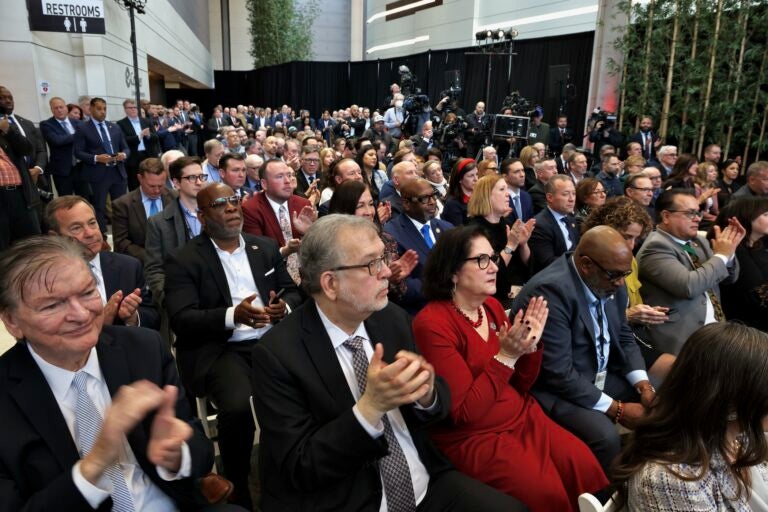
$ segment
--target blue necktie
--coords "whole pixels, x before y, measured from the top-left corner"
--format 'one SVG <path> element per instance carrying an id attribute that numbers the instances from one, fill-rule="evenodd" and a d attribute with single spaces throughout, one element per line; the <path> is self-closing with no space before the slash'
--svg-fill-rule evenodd
<path id="1" fill-rule="evenodd" d="M 102 141 L 103 148 L 108 155 L 114 155 L 113 147 L 107 133 L 103 122 L 99 123 L 99 130 Z"/>
<path id="2" fill-rule="evenodd" d="M 420 230 L 421 233 L 424 238 L 427 245 L 430 250 L 433 247 L 434 243 L 432 240 L 430 233 L 430 228 L 429 224 L 424 224 Z"/>
<path id="3" fill-rule="evenodd" d="M 520 196 L 516 194 L 513 198 L 513 206 L 517 216 L 517 219 L 523 221 L 520 200 Z"/>
<path id="4" fill-rule="evenodd" d="M 156 215 L 160 211 L 159 208 L 158 204 L 159 198 L 155 198 L 150 200 L 150 206 L 149 217 Z"/>
<path id="5" fill-rule="evenodd" d="M 87 392 L 86 385 L 88 373 L 80 371 L 75 374 L 72 384 L 77 394 L 75 410 L 75 434 L 80 446 L 81 457 L 87 455 L 91 450 L 97 438 L 103 422 L 101 415 Z M 115 463 L 104 471 L 114 487 L 110 493 L 113 501 L 113 511 L 122 512 L 134 512 L 133 500 L 119 463 Z"/>

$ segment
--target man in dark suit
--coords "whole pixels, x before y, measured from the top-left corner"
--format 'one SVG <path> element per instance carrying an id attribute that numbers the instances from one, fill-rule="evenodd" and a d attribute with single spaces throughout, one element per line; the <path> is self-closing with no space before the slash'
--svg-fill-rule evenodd
<path id="1" fill-rule="evenodd" d="M 546 267 L 562 254 L 574 248 L 578 242 L 579 234 L 576 225 L 576 219 L 572 216 L 575 203 L 575 188 L 571 179 L 564 175 L 556 175 L 548 180 L 546 187 L 546 195 L 547 207 L 535 216 L 536 224 L 528 243 L 531 250 L 530 266 L 532 275 Z"/>
<path id="2" fill-rule="evenodd" d="M 75 193 L 75 181 L 77 177 L 76 160 L 74 154 L 74 134 L 81 121 L 69 119 L 66 102 L 61 97 L 54 97 L 48 102 L 52 112 L 52 117 L 40 122 L 40 129 L 44 138 L 48 145 L 50 157 L 47 169 L 47 173 L 53 177 L 58 195 L 70 195 Z"/>
<path id="3" fill-rule="evenodd" d="M 550 417 L 580 438 L 589 446 L 606 472 L 620 449 L 620 441 L 615 422 L 631 429 L 644 414 L 656 395 L 648 379 L 644 361 L 625 317 L 627 294 L 623 279 L 631 273 L 633 255 L 621 234 L 607 226 L 598 226 L 585 233 L 574 252 L 563 255 L 527 282 L 513 303 L 511 315 L 526 307 L 531 297 L 542 296 L 547 300 L 549 314 L 542 337 L 544 356 L 540 375 L 531 391 Z"/>
<path id="4" fill-rule="evenodd" d="M 265 237 L 241 235 L 243 217 L 239 198 L 229 186 L 217 183 L 209 185 L 198 193 L 197 200 L 203 233 L 166 257 L 165 274 L 165 305 L 169 315 L 171 327 L 176 334 L 176 354 L 183 383 L 197 396 L 207 396 L 218 408 L 219 443 L 225 476 L 235 484 L 234 494 L 237 504 L 251 508 L 248 480 L 255 429 L 250 408 L 251 349 L 268 330 L 287 314 L 287 304 L 293 309 L 300 304 L 300 296 L 274 241 Z"/>
<path id="5" fill-rule="evenodd" d="M 333 134 L 335 126 L 335 122 L 330 118 L 330 113 L 327 109 L 324 110 L 320 119 L 318 119 L 316 125 L 321 132 L 327 146 L 330 147 L 332 146 L 332 142 Z"/>
<path id="6" fill-rule="evenodd" d="M 96 97 L 90 100 L 91 119 L 81 124 L 76 130 L 74 137 L 75 156 L 82 162 L 82 177 L 92 187 L 92 198 L 98 222 L 102 233 L 106 233 L 106 200 L 108 193 L 113 201 L 127 192 L 127 175 L 124 164 L 130 152 L 121 129 L 114 124 L 106 120 L 107 107 L 104 99 Z"/>
<path id="7" fill-rule="evenodd" d="M 113 510 L 202 510 L 207 503 L 197 488 L 196 480 L 207 473 L 213 464 L 213 447 L 190 410 L 179 383 L 173 358 L 156 333 L 146 330 L 102 325 L 102 304 L 93 274 L 89 271 L 82 247 L 64 237 L 37 237 L 20 243 L 1 256 L 0 277 L 1 289 L 10 291 L 0 303 L 0 315 L 7 330 L 20 341 L 0 358 L 0 412 L 4 426 L 0 449 L 0 510 L 66 511 Z M 41 262 L 36 272 L 26 273 L 29 260 Z M 41 310 L 39 304 L 58 303 L 57 308 Z M 64 279 L 46 279 L 41 276 L 68 276 Z M 13 291 L 23 289 L 23 296 Z"/>
<path id="8" fill-rule="evenodd" d="M 123 132 L 127 144 L 130 150 L 129 156 L 125 162 L 126 169 L 128 176 L 128 184 L 129 190 L 135 190 L 139 184 L 137 175 L 140 163 L 147 158 L 157 158 L 160 154 L 160 148 L 159 139 L 150 120 L 139 116 L 135 100 L 127 99 L 122 103 L 126 116 L 116 123 Z"/>
<path id="9" fill-rule="evenodd" d="M 167 174 L 160 159 L 153 157 L 143 160 L 139 166 L 138 175 L 139 187 L 113 202 L 113 239 L 115 251 L 133 256 L 142 262 L 146 263 L 146 254 L 145 250 L 147 219 L 161 212 L 173 199 L 173 192 L 166 187 Z"/>
<path id="10" fill-rule="evenodd" d="M 649 116 L 642 116 L 640 123 L 640 130 L 629 137 L 628 142 L 636 142 L 640 144 L 642 148 L 642 155 L 648 165 L 652 165 L 658 162 L 656 156 L 657 149 L 661 147 L 662 142 L 660 137 L 653 129 L 653 119 Z"/>
<path id="11" fill-rule="evenodd" d="M 316 222 L 305 236 L 301 252 L 303 286 L 313 298 L 286 318 L 262 339 L 253 350 L 254 403 L 261 430 L 262 510 L 390 510 L 451 511 L 519 510 L 522 506 L 514 499 L 454 471 L 430 442 L 424 428 L 447 417 L 450 408 L 447 386 L 434 372 L 433 366 L 415 352 L 408 314 L 398 307 L 387 303 L 388 279 L 391 273 L 385 262 L 384 246 L 373 223 L 361 217 L 329 214 Z"/>
<path id="12" fill-rule="evenodd" d="M 7 116 L 4 116 L 4 110 L 0 105 L 0 251 L 4 250 L 15 240 L 40 233 L 40 225 L 37 210 L 40 203 L 40 197 L 26 164 L 25 157 L 29 157 L 33 151 L 33 147 L 29 140 L 21 134 L 17 126 L 11 124 Z M 5 90 L 0 86 L 0 91 Z"/>
<path id="13" fill-rule="evenodd" d="M 553 159 L 546 159 L 536 162 L 534 165 L 536 176 L 536 182 L 534 186 L 530 187 L 527 191 L 531 197 L 533 204 L 533 210 L 536 215 L 547 207 L 546 192 L 546 186 L 548 181 L 554 176 L 558 174 L 556 164 Z"/>
<path id="14" fill-rule="evenodd" d="M 403 203 L 400 189 L 408 182 L 418 177 L 415 162 L 409 160 L 405 160 L 395 164 L 392 168 L 392 179 L 388 181 L 382 186 L 379 196 L 379 201 L 389 201 L 391 206 L 392 218 L 403 213 Z"/>
<path id="15" fill-rule="evenodd" d="M 222 127 L 232 125 L 228 118 L 223 118 L 222 112 L 220 108 L 215 108 L 212 115 L 209 119 L 207 123 L 207 127 L 209 135 L 209 138 L 217 138 L 220 133 L 219 131 Z"/>
<path id="16" fill-rule="evenodd" d="M 567 125 L 568 120 L 566 115 L 559 115 L 556 122 L 556 126 L 550 129 L 549 138 L 549 149 L 552 154 L 560 154 L 563 150 L 564 146 L 572 142 L 574 138 L 573 132 Z"/>
<path id="17" fill-rule="evenodd" d="M 306 146 L 301 149 L 301 166 L 296 172 L 297 187 L 293 193 L 301 197 L 306 197 L 306 193 L 312 183 L 320 179 L 320 159 L 318 150 L 311 146 Z"/>
<path id="18" fill-rule="evenodd" d="M 397 241 L 399 258 L 410 258 L 414 256 L 418 257 L 416 265 L 405 280 L 407 289 L 405 295 L 397 302 L 413 316 L 427 303 L 421 292 L 424 266 L 430 251 L 436 241 L 444 232 L 453 227 L 451 223 L 435 218 L 437 211 L 437 204 L 436 194 L 429 182 L 423 179 L 414 179 L 401 186 L 403 214 L 395 217 L 384 226 L 384 230 L 391 235 Z"/>
<path id="19" fill-rule="evenodd" d="M 104 240 L 95 217 L 94 209 L 87 201 L 78 196 L 60 196 L 46 206 L 46 222 L 50 234 L 73 238 L 82 244 L 91 254 L 89 265 L 97 281 L 97 287 L 105 307 L 105 322 L 110 323 L 147 327 L 154 329 L 159 328 L 159 314 L 145 285 L 141 262 L 133 257 L 104 250 Z"/>
<path id="20" fill-rule="evenodd" d="M 34 125 L 31 121 L 18 115 L 13 112 L 15 106 L 12 93 L 6 88 L 0 85 L 0 107 L 4 110 L 9 122 L 17 127 L 22 136 L 28 139 L 32 146 L 32 153 L 24 158 L 30 176 L 40 189 L 48 190 L 47 180 L 43 177 L 48 161 L 48 156 L 45 143 L 42 134 Z"/>
<path id="21" fill-rule="evenodd" d="M 525 171 L 522 162 L 516 158 L 502 160 L 501 169 L 501 174 L 505 181 L 510 194 L 510 207 L 512 210 L 506 220 L 510 225 L 519 219 L 524 223 L 534 216 L 532 197 L 523 189 L 525 182 Z"/>

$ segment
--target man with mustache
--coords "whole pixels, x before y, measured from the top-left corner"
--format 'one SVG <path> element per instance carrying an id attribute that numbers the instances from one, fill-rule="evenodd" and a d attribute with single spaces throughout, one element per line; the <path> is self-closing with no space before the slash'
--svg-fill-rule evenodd
<path id="1" fill-rule="evenodd" d="M 286 315 L 289 306 L 294 309 L 302 301 L 273 239 L 242 233 L 243 217 L 240 197 L 227 185 L 215 182 L 197 193 L 198 215 L 203 232 L 191 240 L 177 252 L 169 254 L 165 267 L 165 303 L 172 328 L 176 335 L 176 354 L 183 383 L 195 396 L 207 396 L 218 409 L 219 445 L 226 477 L 235 484 L 234 497 L 237 504 L 251 509 L 248 480 L 255 427 L 251 415 L 249 400 L 251 393 L 251 351 L 261 337 Z"/>

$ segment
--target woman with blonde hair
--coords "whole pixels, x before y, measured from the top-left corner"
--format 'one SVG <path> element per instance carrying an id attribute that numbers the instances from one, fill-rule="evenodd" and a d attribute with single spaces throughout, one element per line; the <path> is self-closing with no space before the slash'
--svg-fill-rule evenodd
<path id="1" fill-rule="evenodd" d="M 526 146 L 521 150 L 519 158 L 523 164 L 525 172 L 525 190 L 529 189 L 537 183 L 537 181 L 534 166 L 539 159 L 539 153 L 537 149 L 532 146 Z"/>

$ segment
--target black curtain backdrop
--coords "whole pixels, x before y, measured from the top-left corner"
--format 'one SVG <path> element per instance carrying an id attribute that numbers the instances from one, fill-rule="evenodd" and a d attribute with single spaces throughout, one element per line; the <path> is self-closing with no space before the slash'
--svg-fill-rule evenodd
<path id="1" fill-rule="evenodd" d="M 207 116 L 215 105 L 234 106 L 238 104 L 278 107 L 286 103 L 295 109 L 308 108 L 314 118 L 319 117 L 323 109 L 334 110 L 356 104 L 374 109 L 382 106 L 390 84 L 399 81 L 398 67 L 404 64 L 416 75 L 418 85 L 430 98 L 432 106 L 439 101 L 439 93 L 447 87 L 445 71 L 460 71 L 462 90 L 460 105 L 469 113 L 477 101 L 485 100 L 489 112 L 498 112 L 506 95 L 516 89 L 533 103 L 544 107 L 544 120 L 554 126 L 560 99 L 549 95 L 549 66 L 570 65 L 570 82 L 575 88 L 575 95 L 567 101 L 566 113 L 577 136 L 582 138 L 592 58 L 594 31 L 554 37 L 515 41 L 513 57 L 465 54 L 479 52 L 477 47 L 431 51 L 399 58 L 354 62 L 292 62 L 251 71 L 214 71 L 215 90 L 187 89 L 166 89 L 166 99 L 184 98 L 198 104 Z M 491 66 L 490 89 L 487 88 L 489 58 Z"/>

